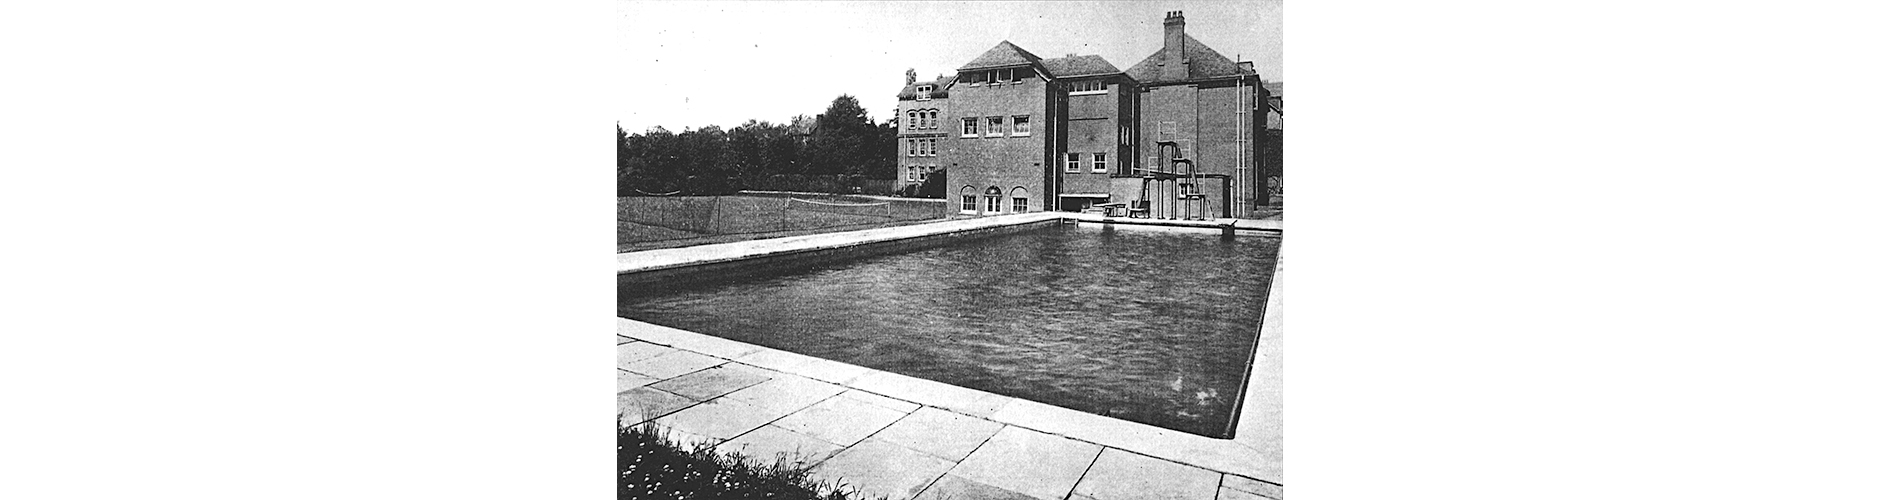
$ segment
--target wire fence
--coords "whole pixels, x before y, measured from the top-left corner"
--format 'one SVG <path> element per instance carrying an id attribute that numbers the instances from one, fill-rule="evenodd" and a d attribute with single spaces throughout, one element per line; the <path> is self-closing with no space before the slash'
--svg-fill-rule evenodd
<path id="1" fill-rule="evenodd" d="M 774 233 L 856 229 L 946 218 L 946 212 L 942 200 L 890 200 L 859 203 L 802 199 L 794 197 L 692 196 L 654 197 L 642 196 L 619 198 L 619 239 L 621 244 L 643 243 L 729 235 L 768 235 Z"/>

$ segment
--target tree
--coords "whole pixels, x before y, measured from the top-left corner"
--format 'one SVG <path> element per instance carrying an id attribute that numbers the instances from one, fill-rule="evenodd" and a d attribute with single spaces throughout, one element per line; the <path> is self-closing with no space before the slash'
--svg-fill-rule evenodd
<path id="1" fill-rule="evenodd" d="M 815 121 L 812 140 L 813 150 L 808 173 L 825 174 L 862 175 L 870 171 L 871 164 L 876 158 L 876 152 L 873 148 L 884 146 L 876 143 L 877 133 L 865 110 L 854 96 L 842 95 L 833 100 L 826 112 L 819 115 Z"/>

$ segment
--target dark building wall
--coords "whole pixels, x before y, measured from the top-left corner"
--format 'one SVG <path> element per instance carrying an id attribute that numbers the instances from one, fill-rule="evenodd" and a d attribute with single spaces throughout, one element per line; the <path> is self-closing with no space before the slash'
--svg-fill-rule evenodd
<path id="1" fill-rule="evenodd" d="M 1109 192 L 1109 178 L 1116 170 L 1123 154 L 1120 147 L 1120 128 L 1123 123 L 1124 112 L 1120 96 L 1121 84 L 1111 84 L 1104 94 L 1068 95 L 1065 90 L 1058 92 L 1066 100 L 1065 133 L 1056 160 L 1056 167 L 1061 173 L 1062 193 L 1077 193 L 1100 194 Z M 1107 169 L 1099 174 L 1093 170 L 1093 153 L 1106 154 Z M 1068 153 L 1078 153 L 1079 167 L 1077 172 L 1069 172 L 1066 165 Z"/>
<path id="2" fill-rule="evenodd" d="M 957 84 L 951 87 L 950 100 L 957 103 L 953 111 L 954 121 L 946 121 L 950 149 L 939 158 L 947 165 L 946 190 L 949 212 L 954 213 L 960 210 L 961 192 L 967 185 L 979 195 L 978 211 L 984 210 L 981 195 L 990 186 L 998 187 L 1003 194 L 1003 212 L 1010 212 L 1010 193 L 1018 186 L 1027 192 L 1029 211 L 1042 211 L 1046 203 L 1046 164 L 1052 127 L 1048 118 L 1051 111 L 1050 86 L 1043 79 L 1032 77 L 1018 83 L 984 84 Z M 989 117 L 1002 117 L 1005 131 L 1002 137 L 988 137 L 986 124 Z M 1026 136 L 1013 136 L 1013 117 L 1028 115 L 1030 133 Z M 978 131 L 974 138 L 961 135 L 964 118 L 976 118 Z"/>
<path id="3" fill-rule="evenodd" d="M 1174 138 L 1182 157 L 1193 160 L 1197 172 L 1203 175 L 1220 175 L 1237 182 L 1240 168 L 1257 166 L 1257 113 L 1254 109 L 1255 83 L 1249 82 L 1242 87 L 1228 81 L 1151 87 L 1140 94 L 1140 114 L 1141 140 L 1137 145 L 1138 164 L 1143 166 L 1158 165 L 1164 170 L 1175 169 L 1170 161 L 1174 151 L 1165 149 L 1155 142 L 1167 138 L 1166 123 L 1173 122 Z M 1210 199 L 1221 197 L 1215 213 L 1219 216 L 1233 216 L 1231 208 L 1227 206 L 1226 196 L 1234 196 L 1244 200 L 1253 198 L 1253 183 L 1228 182 L 1225 186 L 1232 191 L 1222 195 L 1223 185 L 1218 183 L 1200 186 Z"/>
<path id="4" fill-rule="evenodd" d="M 1173 151 L 1162 152 L 1156 145 L 1157 141 L 1171 139 L 1177 142 L 1181 156 L 1194 160 L 1197 150 L 1198 91 L 1190 85 L 1171 85 L 1150 88 L 1139 95 L 1141 115 L 1139 121 L 1143 140 L 1137 145 L 1142 168 L 1149 168 L 1157 165 L 1164 170 L 1172 169 L 1169 158 L 1173 156 Z M 1170 122 L 1174 123 L 1171 134 L 1166 125 Z"/>

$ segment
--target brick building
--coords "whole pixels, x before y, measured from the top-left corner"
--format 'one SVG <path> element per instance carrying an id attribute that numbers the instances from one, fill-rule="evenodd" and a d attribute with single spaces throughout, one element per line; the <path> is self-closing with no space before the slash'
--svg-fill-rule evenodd
<path id="1" fill-rule="evenodd" d="M 1277 139 L 1277 103 L 1249 62 L 1235 62 L 1187 35 L 1184 15 L 1176 10 L 1165 17 L 1162 48 L 1124 72 L 1095 54 L 1043 59 L 1005 40 L 958 69 L 956 76 L 908 85 L 899 94 L 898 178 L 920 184 L 929 172 L 942 169 L 946 177 L 945 194 L 953 214 L 983 215 L 1110 206 L 1128 210 L 1132 215 L 1171 218 L 1246 217 L 1267 200 L 1261 197 L 1269 175 L 1278 177 L 1277 141 L 1272 141 L 1274 159 L 1266 162 L 1268 125 L 1272 121 Z M 1272 172 L 1262 172 L 1263 164 L 1271 162 Z"/>
<path id="2" fill-rule="evenodd" d="M 953 78 L 943 77 L 933 81 L 921 81 L 909 85 L 900 93 L 896 119 L 898 123 L 897 155 L 899 167 L 897 178 L 905 183 L 921 184 L 930 173 L 941 169 L 944 164 L 940 160 L 947 149 L 947 133 L 954 126 L 950 123 L 947 106 L 948 88 Z"/>

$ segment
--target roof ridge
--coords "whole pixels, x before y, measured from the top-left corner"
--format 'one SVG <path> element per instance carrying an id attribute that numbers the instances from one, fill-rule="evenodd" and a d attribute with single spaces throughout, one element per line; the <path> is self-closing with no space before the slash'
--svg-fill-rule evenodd
<path id="1" fill-rule="evenodd" d="M 1021 65 L 1026 64 L 1033 65 L 1043 59 L 1007 40 L 1003 41 L 963 66 L 958 70 Z"/>

